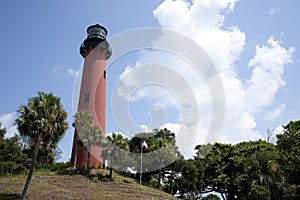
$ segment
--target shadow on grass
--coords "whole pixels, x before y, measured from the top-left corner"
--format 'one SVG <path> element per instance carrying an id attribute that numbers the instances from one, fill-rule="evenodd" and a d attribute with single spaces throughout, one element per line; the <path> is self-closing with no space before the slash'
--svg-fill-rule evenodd
<path id="1" fill-rule="evenodd" d="M 20 194 L 12 194 L 0 193 L 0 199 L 3 200 L 17 200 L 18 199 L 19 200 L 21 198 Z"/>

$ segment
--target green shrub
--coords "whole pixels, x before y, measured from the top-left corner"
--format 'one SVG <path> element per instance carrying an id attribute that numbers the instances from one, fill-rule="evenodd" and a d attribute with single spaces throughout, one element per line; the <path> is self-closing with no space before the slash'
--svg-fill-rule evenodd
<path id="1" fill-rule="evenodd" d="M 66 162 L 67 163 L 63 162 L 59 162 L 57 163 L 53 163 L 50 167 L 51 171 L 61 171 L 66 169 L 70 167 L 70 163 Z"/>
<path id="2" fill-rule="evenodd" d="M 270 200 L 270 193 L 268 189 L 264 186 L 260 186 L 255 184 L 252 184 L 250 189 L 249 196 L 249 200 Z"/>

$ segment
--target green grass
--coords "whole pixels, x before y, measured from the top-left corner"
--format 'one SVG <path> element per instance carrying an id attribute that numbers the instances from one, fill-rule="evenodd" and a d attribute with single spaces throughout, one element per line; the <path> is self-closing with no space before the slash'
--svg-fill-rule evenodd
<path id="1" fill-rule="evenodd" d="M 172 199 L 172 196 L 160 190 L 140 185 L 133 179 L 119 175 L 116 173 L 113 174 L 114 180 L 110 182 L 108 177 L 109 171 L 103 170 L 92 170 L 88 179 L 86 175 L 75 174 L 73 169 L 68 169 L 63 174 L 59 174 L 56 172 L 52 172 L 48 170 L 38 170 L 35 172 L 30 185 L 27 199 L 42 199 L 46 200 L 63 199 L 78 199 L 113 200 L 118 199 L 122 200 L 139 199 L 159 200 Z M 0 199 L 18 199 L 23 189 L 27 176 L 28 175 L 20 175 L 14 176 L 0 177 Z"/>

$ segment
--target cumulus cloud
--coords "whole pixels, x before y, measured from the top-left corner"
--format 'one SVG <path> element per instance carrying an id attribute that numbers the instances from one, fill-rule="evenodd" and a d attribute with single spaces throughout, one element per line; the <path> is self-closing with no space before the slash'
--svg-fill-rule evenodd
<path id="1" fill-rule="evenodd" d="M 255 140 L 264 138 L 256 129 L 258 121 L 256 115 L 261 112 L 266 112 L 267 107 L 271 105 L 277 92 L 285 83 L 283 76 L 287 65 L 292 62 L 292 58 L 295 48 L 292 47 L 286 48 L 282 46 L 280 41 L 271 36 L 268 39 L 265 43 L 256 45 L 254 54 L 248 63 L 248 67 L 252 70 L 247 79 L 237 75 L 237 68 L 246 66 L 236 66 L 236 62 L 240 57 L 246 43 L 246 33 L 241 31 L 238 26 L 225 27 L 224 22 L 227 13 L 233 12 L 236 0 L 212 1 L 207 0 L 205 1 L 196 0 L 191 3 L 181 0 L 164 0 L 153 12 L 154 16 L 158 21 L 159 25 L 163 28 L 176 31 L 189 37 L 199 44 L 211 59 L 217 69 L 222 80 L 226 99 L 226 117 L 224 122 L 223 131 L 217 139 L 221 142 L 235 143 L 245 140 Z M 177 57 L 160 52 L 156 53 L 146 53 L 138 59 L 137 65 L 126 69 L 122 76 L 131 71 L 146 63 L 160 63 L 164 66 L 168 66 L 185 80 L 187 80 L 193 94 L 196 94 L 196 98 L 198 113 L 190 112 L 188 117 L 198 119 L 197 123 L 192 123 L 188 125 L 179 120 L 176 122 L 166 122 L 165 126 L 177 134 L 180 128 L 187 134 L 196 130 L 196 134 L 192 136 L 195 145 L 205 141 L 205 137 L 210 129 L 209 125 L 214 116 L 211 108 L 212 104 L 210 93 L 206 84 L 202 77 L 197 74 L 189 64 Z M 146 99 L 151 98 L 157 102 L 168 98 L 165 92 L 144 87 L 142 92 L 136 94 L 135 99 Z M 141 74 L 138 76 L 132 76 L 122 82 L 123 86 L 117 89 L 121 95 L 133 95 L 127 93 L 126 88 L 137 88 L 145 77 Z M 267 112 L 266 119 L 271 119 L 277 117 L 285 108 L 284 102 L 274 112 Z M 176 41 L 171 41 L 163 35 L 153 42 L 154 46 L 164 42 L 172 42 L 172 44 L 177 45 Z M 187 92 L 185 97 L 179 98 L 179 104 L 192 105 L 189 100 L 192 96 Z M 153 77 L 157 80 L 158 78 L 163 79 L 170 77 L 170 73 L 156 73 Z M 175 96 L 187 91 L 181 88 L 182 85 L 178 84 Z M 165 105 L 171 105 L 176 99 L 170 97 L 170 102 L 164 101 Z M 181 83 L 178 78 L 173 80 L 176 82 Z"/>
<path id="2" fill-rule="evenodd" d="M 1 115 L 0 114 L 0 118 L 1 128 L 6 128 L 6 132 L 5 137 L 8 138 L 14 136 L 16 134 L 18 134 L 17 126 L 15 124 L 15 120 L 17 116 L 16 112 L 10 112 L 12 113 L 8 113 Z"/>
<path id="3" fill-rule="evenodd" d="M 255 49 L 255 54 L 248 64 L 252 69 L 252 74 L 250 79 L 246 81 L 247 85 L 241 84 L 244 80 L 237 77 L 236 67 L 242 67 L 233 65 L 243 50 L 245 43 L 246 33 L 242 32 L 237 26 L 228 27 L 224 27 L 225 12 L 232 12 L 236 1 L 195 1 L 191 4 L 183 1 L 175 1 L 167 0 L 162 3 L 153 13 L 162 27 L 174 30 L 184 34 L 195 40 L 207 53 L 211 58 L 218 69 L 223 82 L 226 98 L 226 120 L 224 124 L 224 133 L 226 136 L 220 137 L 232 142 L 237 142 L 241 140 L 261 138 L 260 134 L 255 130 L 257 122 L 256 123 L 255 114 L 260 111 L 266 106 L 271 104 L 278 89 L 284 85 L 283 75 L 286 65 L 292 61 L 292 56 L 296 48 L 291 47 L 287 49 L 281 46 L 279 41 L 270 36 L 266 43 L 267 44 L 257 45 Z"/>
<path id="4" fill-rule="evenodd" d="M 267 112 L 267 113 L 264 118 L 266 120 L 272 120 L 276 118 L 282 114 L 285 110 L 286 109 L 286 105 L 283 103 L 281 103 L 275 110 Z"/>
<path id="5" fill-rule="evenodd" d="M 274 96 L 280 87 L 284 85 L 285 83 L 283 76 L 285 68 L 288 63 L 292 62 L 292 56 L 296 48 L 291 47 L 288 49 L 286 49 L 280 45 L 280 42 L 276 40 L 271 36 L 267 41 L 267 44 L 262 46 L 258 45 L 256 47 L 256 52 L 253 58 L 249 61 L 248 65 L 253 68 L 252 72 L 252 76 L 250 80 L 248 80 L 249 86 L 247 89 L 247 98 L 252 109 L 258 109 L 262 107 L 270 104 L 274 98 Z"/>

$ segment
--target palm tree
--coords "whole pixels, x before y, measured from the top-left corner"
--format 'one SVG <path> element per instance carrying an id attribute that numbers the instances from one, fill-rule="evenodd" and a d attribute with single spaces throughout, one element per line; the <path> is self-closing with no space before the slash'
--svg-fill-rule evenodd
<path id="1" fill-rule="evenodd" d="M 107 137 L 107 144 L 106 151 L 108 155 L 110 158 L 110 180 L 112 180 L 112 170 L 114 165 L 117 165 L 114 163 L 118 153 L 118 150 L 122 149 L 128 151 L 129 149 L 128 141 L 120 134 L 112 133 L 111 137 L 109 134 Z M 121 149 L 118 149 L 119 148 Z"/>
<path id="2" fill-rule="evenodd" d="M 273 199 L 277 199 L 281 194 L 285 188 L 285 178 L 280 167 L 274 159 L 277 156 L 274 153 L 266 151 L 267 152 L 256 152 L 250 157 L 246 160 L 246 170 L 247 176 L 245 180 L 248 184 L 249 185 L 253 184 L 261 186 L 265 186 L 269 191 L 272 198 Z"/>
<path id="3" fill-rule="evenodd" d="M 27 104 L 20 107 L 17 111 L 20 115 L 16 120 L 16 122 L 19 131 L 22 136 L 28 136 L 32 139 L 34 146 L 34 153 L 26 183 L 25 184 L 21 199 L 25 199 L 34 170 L 40 145 L 41 140 L 43 135 L 48 136 L 52 138 L 61 138 L 68 126 L 66 121 L 67 115 L 66 111 L 63 109 L 59 98 L 55 96 L 51 93 L 47 94 L 42 92 L 38 92 L 38 96 L 29 99 Z"/>
<path id="4" fill-rule="evenodd" d="M 103 146 L 103 138 L 102 133 L 99 127 L 95 125 L 93 125 L 93 118 L 89 112 L 85 110 L 83 110 L 77 112 L 74 117 L 75 119 L 75 127 L 79 134 L 76 143 L 76 145 L 80 144 L 84 146 L 88 152 L 87 165 L 87 169 L 89 172 L 90 168 L 90 155 L 91 147 L 94 146 Z"/>

